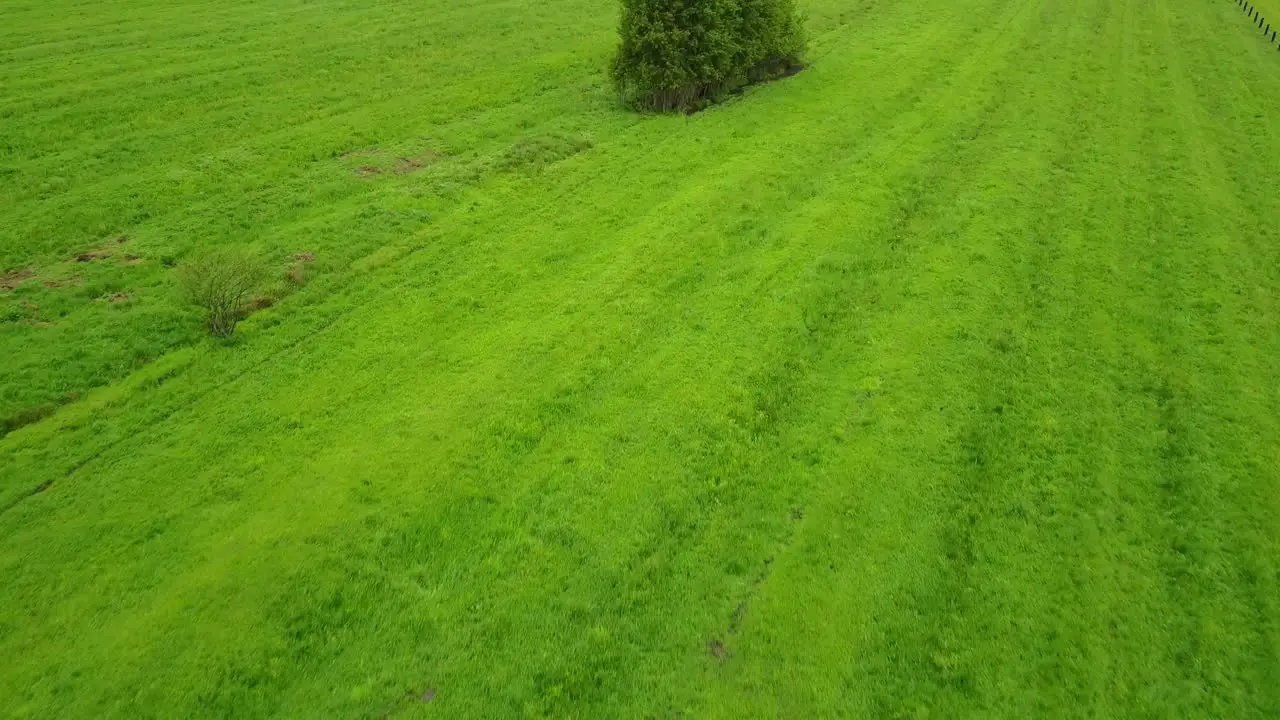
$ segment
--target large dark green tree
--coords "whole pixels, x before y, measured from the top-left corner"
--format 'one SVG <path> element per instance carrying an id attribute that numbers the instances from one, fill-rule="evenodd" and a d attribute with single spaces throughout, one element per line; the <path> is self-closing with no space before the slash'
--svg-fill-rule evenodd
<path id="1" fill-rule="evenodd" d="M 799 67 L 804 46 L 802 28 L 792 0 L 621 0 L 620 46 L 611 66 L 611 76 L 625 100 L 639 107 L 662 111 L 697 109 L 740 86 L 782 75 Z"/>

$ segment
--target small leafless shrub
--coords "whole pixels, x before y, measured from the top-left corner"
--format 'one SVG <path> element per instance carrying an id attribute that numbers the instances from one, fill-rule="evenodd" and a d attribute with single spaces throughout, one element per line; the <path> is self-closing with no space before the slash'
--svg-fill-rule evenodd
<path id="1" fill-rule="evenodd" d="M 179 267 L 178 271 L 180 284 L 187 299 L 205 313 L 208 331 L 216 337 L 228 337 L 232 334 L 265 276 L 264 265 L 256 258 L 241 251 L 223 250 L 202 256 Z"/>

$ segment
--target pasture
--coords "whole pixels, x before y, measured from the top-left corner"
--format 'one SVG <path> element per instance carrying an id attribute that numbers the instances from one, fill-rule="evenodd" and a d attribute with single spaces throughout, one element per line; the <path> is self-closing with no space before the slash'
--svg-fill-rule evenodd
<path id="1" fill-rule="evenodd" d="M 621 107 L 605 76 L 618 16 L 613 0 L 229 0 L 222 2 L 0 0 L 0 422 L 0 697 L 0 716 L 20 718 L 805 717 L 1277 717 L 1280 704 L 1280 55 L 1229 0 L 807 0 L 808 69 L 693 115 L 641 115 Z M 272 267 L 271 304 L 248 317 L 232 342 L 211 341 L 176 293 L 173 270 L 198 252 L 221 245 L 251 248 Z"/>

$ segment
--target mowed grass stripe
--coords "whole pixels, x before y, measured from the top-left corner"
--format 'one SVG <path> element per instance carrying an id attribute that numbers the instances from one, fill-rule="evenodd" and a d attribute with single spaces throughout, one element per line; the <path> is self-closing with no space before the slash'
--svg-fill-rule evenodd
<path id="1" fill-rule="evenodd" d="M 1018 206 L 1046 196 L 1042 186 L 1067 179 L 1063 163 L 1079 138 L 1078 128 L 1054 124 L 1076 117 L 1067 95 L 1040 98 L 1010 93 L 992 115 L 1004 121 L 984 128 L 984 136 L 1009 141 L 1029 128 L 1055 127 L 1055 133 L 1041 136 L 1035 146 L 1010 152 L 991 163 L 989 178 L 969 173 L 964 177 L 974 184 L 961 194 L 977 194 L 999 182 L 1019 190 L 1004 199 L 1011 212 L 991 212 L 995 227 L 978 219 L 979 227 L 964 227 L 960 236 L 973 242 L 964 254 L 947 258 L 976 277 L 966 278 L 963 272 L 949 284 L 950 313 L 925 326 L 934 338 L 969 340 L 946 345 L 948 354 L 916 365 L 928 369 L 955 367 L 992 368 L 974 397 L 939 387 L 932 414 L 917 408 L 910 417 L 937 417 L 939 426 L 954 423 L 956 415 L 970 418 L 973 428 L 956 436 L 947 433 L 934 451 L 937 464 L 955 463 L 957 478 L 951 481 L 946 471 L 940 471 L 942 487 L 957 486 L 952 506 L 943 495 L 937 504 L 896 509 L 922 517 L 918 524 L 933 523 L 934 531 L 923 533 L 942 547 L 916 548 L 915 555 L 949 559 L 933 583 L 921 582 L 934 571 L 914 563 L 898 571 L 920 586 L 905 597 L 889 593 L 881 602 L 879 613 L 847 600 L 851 584 L 859 582 L 862 570 L 875 572 L 872 587 L 892 587 L 894 573 L 879 567 L 827 576 L 842 583 L 825 597 L 811 589 L 824 578 L 810 566 L 791 583 L 782 578 L 773 589 L 783 598 L 795 593 L 820 596 L 828 623 L 798 628 L 787 617 L 765 616 L 758 621 L 762 633 L 774 637 L 808 629 L 813 636 L 785 647 L 794 649 L 785 659 L 765 655 L 752 671 L 783 672 L 799 664 L 828 662 L 845 649 L 870 643 L 873 649 L 860 653 L 859 672 L 838 682 L 834 677 L 820 688 L 797 686 L 813 695 L 765 696 L 766 700 L 783 704 L 770 708 L 787 715 L 815 701 L 851 703 L 878 716 L 971 700 L 965 693 L 988 694 L 997 688 L 970 686 L 969 667 L 997 664 L 1007 672 L 1018 673 L 1019 660 L 1008 644 L 986 645 L 995 657 L 965 651 L 964 623 L 934 624 L 951 613 L 967 613 L 983 583 L 969 578 L 975 571 L 973 564 L 990 558 L 982 552 L 984 527 L 1002 525 L 1000 510 L 1009 480 L 1017 480 L 1019 472 L 992 472 L 986 465 L 999 462 L 1004 471 L 1045 454 L 1017 444 L 1022 434 L 1005 429 L 1015 421 L 1005 417 L 1023 411 L 1016 400 L 1026 388 L 1002 388 L 1004 376 L 1022 366 L 1018 322 L 1001 330 L 999 320 L 993 336 L 972 336 L 964 317 L 1016 318 L 1026 313 L 1007 292 L 1045 279 L 1037 268 L 1030 279 L 1020 273 L 1000 284 L 983 261 L 992 255 L 1031 259 L 1044 253 L 1033 245 L 1016 244 L 1035 228 L 1022 225 L 1031 221 L 1058 230 L 1053 220 L 1065 214 L 1061 208 L 1052 212 L 1015 211 Z M 861 503 L 846 499 L 837 506 L 842 513 L 814 534 L 825 541 L 840 537 L 850 552 L 861 546 L 867 522 L 904 524 L 898 513 L 879 509 L 884 498 L 878 487 L 911 480 L 890 476 L 867 484 Z M 1037 29 L 1016 39 L 1024 56 L 1013 67 L 1042 69 L 1053 65 L 1040 54 L 1060 53 L 1067 59 L 1080 49 L 1061 42 L 1048 50 L 1036 49 Z M 962 313 L 975 288 L 986 290 L 981 312 Z M 1093 104 L 1088 81 L 1071 87 L 1078 96 L 1074 104 Z M 863 642 L 852 641 L 847 634 L 824 632 L 829 627 L 857 627 Z M 907 606 L 906 627 L 884 622 L 880 613 L 891 616 Z M 917 446 L 930 433 L 904 431 L 903 440 Z M 1021 572 L 1043 570 L 1035 565 L 1011 568 L 1005 585 Z M 1016 609 L 989 614 L 993 621 L 1020 616 Z M 749 678 L 758 687 L 770 686 L 779 680 L 766 676 Z M 1004 87 L 1020 87 L 1006 73 L 997 73 Z M 838 567 L 844 558 L 834 547 L 827 553 Z M 1002 635 L 1002 628 L 985 627 L 988 639 Z M 1036 655 L 1035 643 L 1027 643 L 1019 652 Z M 914 533 L 904 532 L 899 542 L 908 547 Z M 1017 148 L 1017 143 L 987 140 L 997 146 Z M 1080 11 L 1066 23 L 1069 27 L 1084 19 Z M 1099 39 L 1086 37 L 1082 44 L 1096 48 Z M 1012 216 L 1018 220 L 1011 228 L 999 219 Z M 890 455 L 906 455 L 916 448 L 903 447 Z M 924 228 L 945 224 L 930 217 Z M 888 334 L 899 338 L 908 328 L 899 328 Z M 954 356 L 961 348 L 972 348 L 967 355 Z M 883 451 L 873 443 L 869 456 Z M 765 648 L 784 648 L 777 641 Z"/>
<path id="2" fill-rule="evenodd" d="M 1272 317 L 1277 309 L 1274 293 L 1258 293 L 1258 283 L 1277 278 L 1275 241 L 1280 238 L 1280 200 L 1263 189 L 1276 162 L 1266 156 L 1280 150 L 1280 134 L 1261 117 L 1258 94 L 1233 91 L 1226 77 L 1207 78 L 1195 71 L 1209 47 L 1202 41 L 1195 44 L 1196 55 L 1167 52 L 1168 63 L 1179 83 L 1176 88 L 1187 100 L 1179 128 L 1187 154 L 1200 172 L 1196 185 L 1228 190 L 1207 195 L 1200 205 L 1189 206 L 1171 197 L 1168 205 L 1184 213 L 1198 209 L 1197 224 L 1204 228 L 1192 252 L 1217 282 L 1216 288 L 1187 303 L 1204 322 L 1184 328 L 1198 330 L 1208 370 L 1187 405 L 1172 405 L 1172 412 L 1203 416 L 1201 426 L 1214 432 L 1209 442 L 1217 468 L 1174 486 L 1181 502 L 1171 514 L 1169 535 L 1174 548 L 1180 597 L 1194 596 L 1185 586 L 1194 578 L 1199 589 L 1209 586 L 1215 591 L 1201 595 L 1185 653 L 1217 643 L 1219 657 L 1256 657 L 1255 673 L 1247 674 L 1223 659 L 1197 667 L 1202 678 L 1218 683 L 1239 678 L 1262 687 L 1276 688 L 1280 665 L 1274 661 L 1280 637 L 1279 578 L 1259 565 L 1259 557 L 1274 557 L 1280 546 L 1280 531 L 1274 521 L 1280 500 L 1273 484 L 1248 481 L 1272 473 L 1278 454 L 1274 436 L 1280 429 L 1270 408 L 1280 399 L 1280 387 L 1252 381 L 1277 371 Z M 1168 46 L 1190 33 L 1202 32 L 1210 17 L 1174 13 L 1166 27 Z M 1249 143 L 1221 142 L 1220 119 L 1203 110 L 1227 108 Z M 1221 632 L 1216 628 L 1225 605 L 1239 626 L 1252 627 L 1253 633 Z M 1280 77 L 1245 80 L 1246 87 L 1262 84 L 1264 93 L 1280 90 Z M 1270 713 L 1280 709 L 1280 692 L 1266 695 Z M 1171 352 L 1170 363 L 1181 362 L 1181 354 Z"/>

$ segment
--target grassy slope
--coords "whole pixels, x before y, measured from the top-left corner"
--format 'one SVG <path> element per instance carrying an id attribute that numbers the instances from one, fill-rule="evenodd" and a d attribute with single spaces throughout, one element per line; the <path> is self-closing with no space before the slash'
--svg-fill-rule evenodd
<path id="1" fill-rule="evenodd" d="M 1271 716 L 1280 711 L 1280 418 L 1277 248 L 1280 56 L 1240 29 L 1232 3 L 1151 4 L 1127 0 L 992 0 L 856 6 L 812 2 L 813 67 L 696 118 L 630 118 L 609 107 L 590 64 L 560 66 L 530 125 L 516 108 L 473 130 L 477 159 L 558 123 L 596 145 L 539 172 L 460 173 L 475 184 L 441 194 L 439 175 L 327 180 L 366 216 L 430 207 L 430 218 L 250 321 L 238 346 L 174 351 L 126 380 L 0 441 L 0 696 L 13 715 L 95 716 L 719 716 Z M 589 29 L 576 37 L 597 65 L 608 52 L 609 7 L 553 5 Z M 363 145 L 409 144 L 422 131 L 401 117 Z M 535 72 L 529 58 L 493 75 L 495 92 Z M 541 11 L 495 3 L 472 11 L 519 19 Z M 334 23 L 361 26 L 363 9 L 333 5 Z M 280 193 L 306 198 L 304 174 Z M 429 706 L 405 695 L 436 689 Z"/>
<path id="2" fill-rule="evenodd" d="M 96 386 L 122 377 L 167 351 L 199 339 L 199 326 L 175 301 L 168 265 L 203 247 L 232 243 L 252 245 L 282 271 L 293 253 L 312 252 L 319 275 L 342 273 L 351 262 L 422 228 L 458 187 L 485 173 L 515 142 L 627 123 L 629 118 L 594 119 L 611 110 L 597 67 L 612 24 L 612 13 L 577 0 L 535 9 L 511 2 L 469 3 L 442 10 L 408 7 L 402 2 L 132 2 L 70 11 L 57 3 L 6 3 L 0 35 L 0 216 L 6 232 L 0 246 L 0 276 L 25 268 L 35 274 L 12 292 L 0 291 L 0 343 L 15 350 L 0 361 L 0 423 L 28 409 L 57 406 Z M 416 175 L 414 186 L 352 176 L 355 168 L 370 165 L 393 171 L 397 156 L 417 157 L 449 153 L 449 160 Z M 98 249 L 112 257 L 84 264 L 70 259 Z M 574 102 L 581 113 L 561 113 Z"/>

